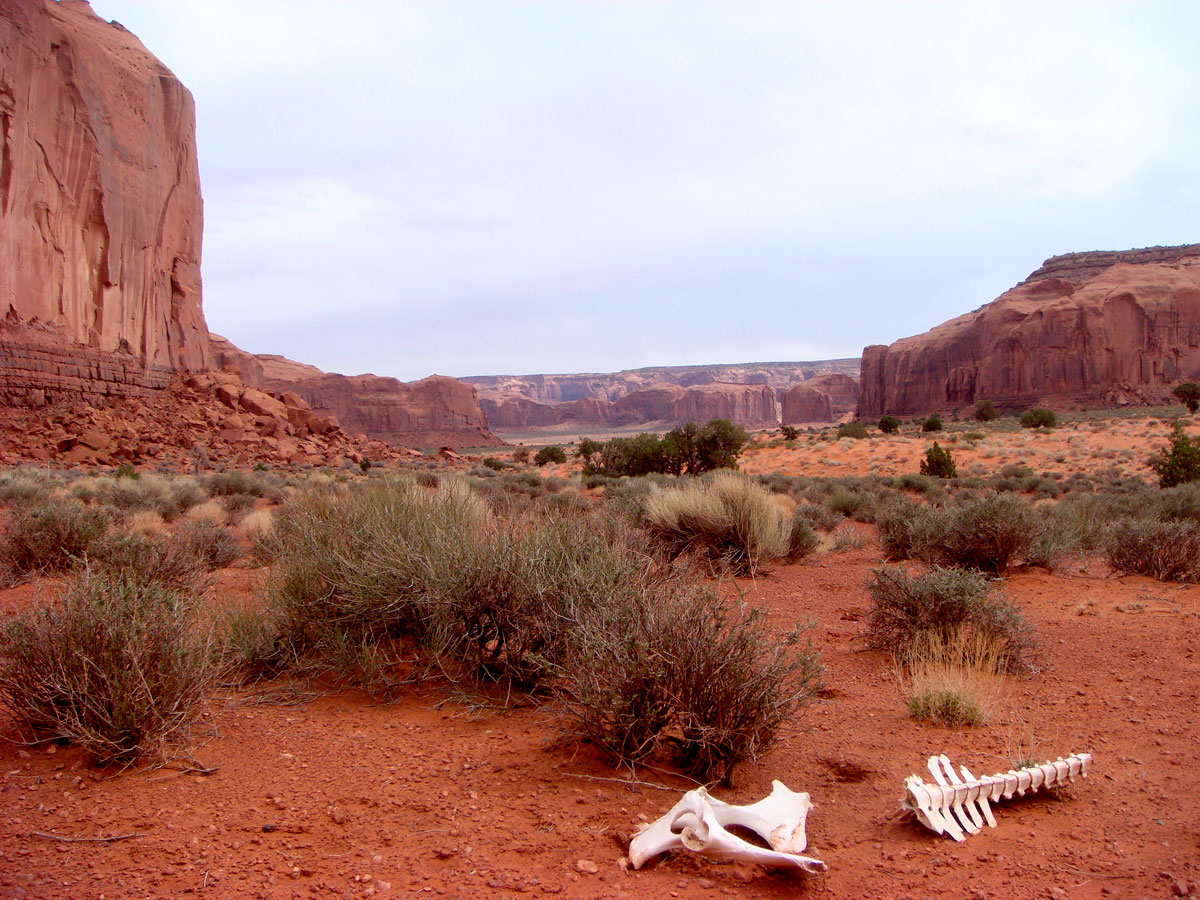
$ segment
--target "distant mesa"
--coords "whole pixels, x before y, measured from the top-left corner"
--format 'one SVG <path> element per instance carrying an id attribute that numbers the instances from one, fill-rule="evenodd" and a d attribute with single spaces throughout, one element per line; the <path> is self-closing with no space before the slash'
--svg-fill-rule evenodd
<path id="1" fill-rule="evenodd" d="M 650 368 L 603 373 L 508 376 L 479 376 L 462 379 L 480 388 L 480 401 L 492 427 L 505 432 L 567 425 L 599 428 L 644 425 L 667 428 L 689 421 L 706 421 L 712 418 L 727 418 L 747 428 L 768 428 L 780 424 L 780 401 L 785 392 L 798 383 L 833 377 L 838 386 L 815 418 L 795 421 L 828 422 L 854 410 L 857 400 L 857 358 L 806 362 L 780 362 Z"/>
<path id="2" fill-rule="evenodd" d="M 1075 253 L 1052 257 L 1021 283 L 982 308 L 939 325 L 924 334 L 863 350 L 859 416 L 868 419 L 884 414 L 913 415 L 965 409 L 986 398 L 1002 409 L 1021 409 L 1037 404 L 1059 407 L 1108 407 L 1169 401 L 1172 385 L 1200 377 L 1200 243 L 1173 247 Z"/>

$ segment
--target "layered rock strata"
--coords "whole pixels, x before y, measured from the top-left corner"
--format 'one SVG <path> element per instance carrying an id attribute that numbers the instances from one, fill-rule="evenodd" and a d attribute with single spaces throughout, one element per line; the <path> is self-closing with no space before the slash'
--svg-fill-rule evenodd
<path id="1" fill-rule="evenodd" d="M 202 208 L 194 134 L 194 109 L 191 94 L 134 36 L 116 23 L 105 23 L 82 0 L 0 0 L 0 334 L 4 363 L 0 368 L 0 401 L 39 403 L 161 391 L 172 372 L 207 369 L 212 363 L 202 310 L 200 273 Z"/>
<path id="2" fill-rule="evenodd" d="M 882 414 L 909 415 L 966 408 L 986 398 L 1002 409 L 1020 409 L 1039 403 L 1057 407 L 1104 406 L 1160 402 L 1169 399 L 1172 386 L 1183 380 L 1200 380 L 1200 244 L 1124 251 L 1075 253 L 1050 258 L 1023 282 L 980 309 L 944 323 L 924 334 L 863 350 L 859 417 L 872 418 Z"/>

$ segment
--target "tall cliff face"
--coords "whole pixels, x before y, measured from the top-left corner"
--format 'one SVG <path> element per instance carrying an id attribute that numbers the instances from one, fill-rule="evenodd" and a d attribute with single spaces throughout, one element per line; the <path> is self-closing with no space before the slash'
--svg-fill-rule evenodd
<path id="1" fill-rule="evenodd" d="M 859 386 L 857 381 L 849 375 L 830 373 L 796 385 L 781 395 L 781 421 L 785 424 L 831 422 L 856 408 L 859 397 Z"/>
<path id="2" fill-rule="evenodd" d="M 982 308 L 889 346 L 873 345 L 863 351 L 859 416 L 868 419 L 885 413 L 907 415 L 962 408 L 986 398 L 1002 408 L 1020 408 L 1039 403 L 1062 406 L 1094 405 L 1103 406 L 1163 401 L 1174 383 L 1200 379 L 1200 244 L 1174 247 L 1112 252 L 1076 253 L 1051 258 L 1026 280 Z"/>
<path id="3" fill-rule="evenodd" d="M 82 0 L 0 0 L 0 343 L 5 363 L 0 368 L 0 400 L 36 403 L 51 399 L 140 392 L 163 386 L 172 371 L 208 369 L 212 362 L 201 305 L 202 205 L 196 154 L 193 98 L 174 75 L 121 26 L 104 22 Z"/>

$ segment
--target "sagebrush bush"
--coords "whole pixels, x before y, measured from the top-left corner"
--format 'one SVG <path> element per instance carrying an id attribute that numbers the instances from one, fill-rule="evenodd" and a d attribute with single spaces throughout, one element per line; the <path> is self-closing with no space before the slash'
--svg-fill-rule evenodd
<path id="1" fill-rule="evenodd" d="M 869 646 L 889 652 L 901 659 L 920 643 L 934 637 L 944 642 L 951 642 L 976 633 L 996 642 L 1003 670 L 1014 673 L 1030 673 L 1036 669 L 1037 653 L 1031 627 L 1013 604 L 1000 595 L 991 593 L 988 581 L 980 574 L 958 569 L 936 568 L 913 577 L 898 567 L 875 569 L 867 586 L 873 602 L 866 624 Z"/>
<path id="2" fill-rule="evenodd" d="M 812 527 L 807 517 L 798 510 L 792 519 L 789 534 L 786 558 L 790 561 L 795 561 L 803 558 L 811 554 L 820 546 L 821 540 Z"/>
<path id="3" fill-rule="evenodd" d="M 208 637 L 194 625 L 194 601 L 186 593 L 142 578 L 86 572 L 76 578 L 61 602 L 32 607 L 4 624 L 6 651 L 0 662 L 0 697 L 30 740 L 65 739 L 79 745 L 98 762 L 127 764 L 170 744 L 186 740 L 212 676 Z"/>
<path id="4" fill-rule="evenodd" d="M 869 433 L 865 425 L 862 422 L 854 421 L 839 425 L 837 432 L 837 438 L 848 437 L 854 439 L 865 439 L 869 437 Z"/>
<path id="5" fill-rule="evenodd" d="M 1015 558 L 1025 556 L 1037 533 L 1037 525 L 1031 505 L 1017 496 L 993 494 L 954 505 L 943 513 L 941 527 L 932 548 L 942 562 L 956 566 L 964 566 L 995 575 L 1003 574 Z"/>
<path id="6" fill-rule="evenodd" d="M 86 563 L 92 571 L 134 581 L 146 581 L 184 592 L 199 590 L 206 567 L 197 555 L 179 541 L 118 530 L 109 532 L 90 547 Z"/>
<path id="7" fill-rule="evenodd" d="M 262 497 L 277 503 L 283 499 L 283 482 L 273 473 L 238 469 L 207 476 L 203 481 L 204 486 L 212 497 L 239 495 L 248 495 L 254 497 Z"/>
<path id="8" fill-rule="evenodd" d="M 87 555 L 95 543 L 106 533 L 111 521 L 110 516 L 101 509 L 85 507 L 70 498 L 49 497 L 42 501 L 19 504 L 12 509 L 0 557 L 10 576 L 67 572 Z"/>
<path id="9" fill-rule="evenodd" d="M 1111 524 L 1105 544 L 1106 559 L 1113 569 L 1124 574 L 1145 575 L 1161 581 L 1182 582 L 1200 582 L 1200 525 L 1192 521 L 1168 521 L 1126 518 Z"/>
<path id="10" fill-rule="evenodd" d="M 791 524 L 763 488 L 751 480 L 734 473 L 719 472 L 707 479 L 693 482 L 684 486 L 652 493 L 645 499 L 644 524 L 650 533 L 677 551 L 695 550 L 729 567 L 739 574 L 754 574 L 765 562 L 785 556 L 789 550 Z"/>
<path id="11" fill-rule="evenodd" d="M 1052 410 L 1042 407 L 1033 407 L 1022 413 L 1019 420 L 1021 426 L 1027 428 L 1037 428 L 1041 427 L 1052 428 L 1057 425 L 1057 416 Z"/>
<path id="12" fill-rule="evenodd" d="M 207 519 L 179 523 L 171 540 L 181 554 L 191 557 L 207 570 L 211 571 L 229 566 L 243 554 L 235 537 L 229 529 Z"/>
<path id="13" fill-rule="evenodd" d="M 808 693 L 794 686 L 800 660 L 815 665 L 815 658 L 779 649 L 757 629 L 757 614 L 723 617 L 717 599 L 676 579 L 638 545 L 645 541 L 621 518 L 590 513 L 578 503 L 531 510 L 516 519 L 499 516 L 461 480 L 444 478 L 435 493 L 404 480 L 379 481 L 346 494 L 314 493 L 299 495 L 280 510 L 273 532 L 278 562 L 270 592 L 269 613 L 277 624 L 281 657 L 323 664 L 344 680 L 386 684 L 399 650 L 407 651 L 405 677 L 410 677 L 414 649 L 431 671 L 455 681 L 498 680 L 524 690 L 563 690 L 575 733 L 598 742 L 626 764 L 655 750 L 673 746 L 694 771 L 724 767 L 761 751 Z M 681 657 L 684 639 L 729 655 L 729 665 L 710 674 L 711 696 L 683 690 Z M 273 660 L 259 634 L 242 641 Z"/>

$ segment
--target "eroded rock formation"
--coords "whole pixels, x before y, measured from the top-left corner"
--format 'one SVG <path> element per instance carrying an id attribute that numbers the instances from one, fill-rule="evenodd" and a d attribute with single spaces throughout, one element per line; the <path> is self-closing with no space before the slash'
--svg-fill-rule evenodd
<path id="1" fill-rule="evenodd" d="M 82 0 L 0 0 L 0 354 L 0 401 L 33 404 L 162 390 L 172 372 L 209 368 L 211 359 L 201 304 L 200 275 L 202 208 L 194 134 L 194 109 L 191 94 L 134 36 L 117 24 L 104 22 Z"/>
<path id="2" fill-rule="evenodd" d="M 831 422 L 856 409 L 859 396 L 859 386 L 857 380 L 847 374 L 829 373 L 796 385 L 781 395 L 781 422 L 787 424 Z"/>
<path id="3" fill-rule="evenodd" d="M 1053 257 L 1021 283 L 982 308 L 949 321 L 924 334 L 863 350 L 859 416 L 868 419 L 883 414 L 909 415 L 967 407 L 986 398 L 1001 408 L 1015 409 L 1037 404 L 1056 406 L 1107 406 L 1165 401 L 1178 381 L 1200 379 L 1200 244 L 1126 251 L 1077 253 Z"/>
<path id="4" fill-rule="evenodd" d="M 503 443 L 492 435 L 474 388 L 457 379 L 436 375 L 411 383 L 369 374 L 352 376 L 328 373 L 309 365 L 271 354 L 253 355 L 241 350 L 223 337 L 212 335 L 213 357 L 224 370 L 236 373 L 246 384 L 282 399 L 289 393 L 304 400 L 316 415 L 334 418 L 345 430 L 375 439 L 411 446 L 483 446 Z"/>

